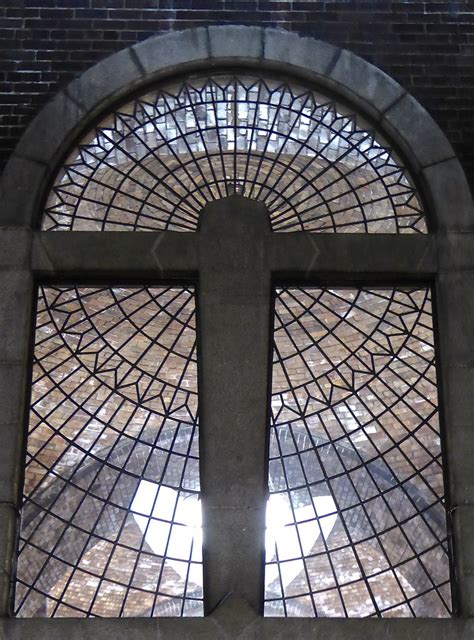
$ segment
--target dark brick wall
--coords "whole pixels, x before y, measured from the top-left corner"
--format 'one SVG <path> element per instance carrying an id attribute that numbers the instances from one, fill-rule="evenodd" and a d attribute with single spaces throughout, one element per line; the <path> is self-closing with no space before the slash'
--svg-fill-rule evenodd
<path id="1" fill-rule="evenodd" d="M 447 1 L 343 0 L 282 1 L 260 0 L 0 0 L 0 168 L 4 165 L 27 123 L 50 96 L 77 74 L 116 50 L 160 32 L 207 24 L 239 23 L 281 27 L 316 37 L 350 49 L 385 70 L 416 96 L 434 117 L 449 137 L 474 185 L 474 0 Z"/>

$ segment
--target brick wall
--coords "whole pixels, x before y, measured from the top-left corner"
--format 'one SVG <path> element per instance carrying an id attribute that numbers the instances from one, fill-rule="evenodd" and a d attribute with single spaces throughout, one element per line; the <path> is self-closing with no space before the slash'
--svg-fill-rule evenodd
<path id="1" fill-rule="evenodd" d="M 0 169 L 4 165 L 26 125 L 48 98 L 76 75 L 111 53 L 157 33 L 207 24 L 239 23 L 281 27 L 316 37 L 350 49 L 386 71 L 417 97 L 438 122 L 454 146 L 470 178 L 474 184 L 474 0 L 447 1 L 343 0 L 282 1 L 262 0 L 1 0 L 0 8 Z"/>

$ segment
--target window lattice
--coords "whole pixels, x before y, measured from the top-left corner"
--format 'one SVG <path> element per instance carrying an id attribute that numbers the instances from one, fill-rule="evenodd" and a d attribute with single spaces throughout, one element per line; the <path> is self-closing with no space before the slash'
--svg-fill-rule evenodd
<path id="1" fill-rule="evenodd" d="M 434 354 L 431 299 L 429 289 L 365 289 L 291 288 L 278 289 L 276 298 L 269 476 L 270 496 L 267 513 L 265 609 L 269 616 L 416 617 L 449 617 L 451 604 L 448 555 Z"/>
<path id="2" fill-rule="evenodd" d="M 202 615 L 202 568 L 200 528 L 195 526 L 200 516 L 198 454 L 196 352 L 194 289 L 171 287 L 48 287 L 40 288 L 36 326 L 32 394 L 16 587 L 16 610 L 19 617 L 186 616 Z"/>
<path id="3" fill-rule="evenodd" d="M 97 230 L 142 231 L 159 230 L 192 231 L 197 229 L 200 212 L 207 202 L 236 193 L 265 202 L 275 231 L 398 233 L 426 232 L 426 223 L 418 195 L 403 166 L 389 146 L 353 113 L 321 94 L 297 84 L 248 75 L 217 74 L 171 83 L 138 98 L 120 107 L 85 136 L 63 165 L 47 201 L 42 222 L 44 230 Z"/>

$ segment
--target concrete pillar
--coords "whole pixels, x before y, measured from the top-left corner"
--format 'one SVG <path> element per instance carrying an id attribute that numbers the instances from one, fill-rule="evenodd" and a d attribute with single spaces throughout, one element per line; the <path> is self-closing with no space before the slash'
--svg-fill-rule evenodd
<path id="1" fill-rule="evenodd" d="M 438 240 L 440 268 L 436 286 L 436 313 L 439 342 L 439 369 L 440 373 L 439 388 L 441 414 L 444 420 L 444 431 L 446 442 L 446 470 L 449 526 L 452 530 L 454 539 L 454 601 L 457 605 L 457 614 L 470 617 L 474 615 L 474 539 L 472 534 L 474 525 L 474 477 L 473 470 L 474 448 L 474 299 L 472 293 L 474 289 L 474 234 L 468 233 L 459 234 L 450 233 Z"/>
<path id="2" fill-rule="evenodd" d="M 17 516 L 19 508 L 23 462 L 21 454 L 24 442 L 24 429 L 27 410 L 27 390 L 30 376 L 29 357 L 29 349 L 31 334 L 31 309 L 33 298 L 33 281 L 29 266 L 31 235 L 27 230 L 0 229 L 0 242 L 3 250 L 0 259 L 0 289 L 2 293 L 0 301 L 0 489 L 0 617 L 11 614 L 11 603 L 13 572 L 17 527 Z"/>
<path id="3" fill-rule="evenodd" d="M 200 282 L 198 294 L 200 369 L 199 403 L 201 443 L 200 448 L 204 537 L 204 585 L 205 611 L 207 615 L 232 591 L 247 600 L 254 610 L 261 611 L 263 602 L 264 534 L 267 486 L 265 465 L 267 434 L 271 296 L 270 273 L 266 263 L 266 246 L 270 231 L 268 213 L 263 205 L 238 196 L 232 196 L 208 205 L 203 211 L 200 232 Z"/>

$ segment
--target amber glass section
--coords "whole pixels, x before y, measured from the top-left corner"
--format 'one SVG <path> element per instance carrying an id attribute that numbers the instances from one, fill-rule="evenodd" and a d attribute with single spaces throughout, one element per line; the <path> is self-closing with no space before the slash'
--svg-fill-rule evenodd
<path id="1" fill-rule="evenodd" d="M 268 209 L 273 230 L 285 232 L 300 231 L 335 233 L 426 233 L 426 224 L 420 200 L 404 166 L 387 143 L 353 111 L 318 92 L 298 84 L 244 73 L 237 75 L 217 74 L 209 76 L 194 77 L 164 85 L 121 106 L 91 129 L 71 153 L 56 178 L 45 207 L 42 223 L 43 230 L 193 231 L 197 229 L 199 214 L 207 202 L 236 193 L 264 202 Z"/>
<path id="2" fill-rule="evenodd" d="M 26 617 L 202 616 L 202 574 L 198 455 L 196 348 L 194 289 L 187 287 L 47 287 L 40 288 L 37 312 L 32 389 L 16 588 L 16 616 Z"/>
<path id="3" fill-rule="evenodd" d="M 449 617 L 451 608 L 450 579 L 437 395 L 431 299 L 429 288 L 356 289 L 287 288 L 276 290 L 269 472 L 270 496 L 267 511 L 265 592 L 265 614 L 269 616 L 366 617 Z"/>

